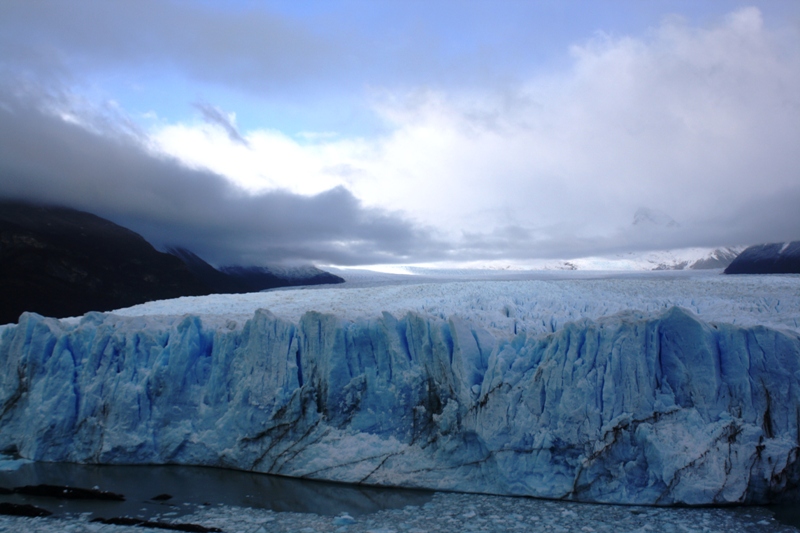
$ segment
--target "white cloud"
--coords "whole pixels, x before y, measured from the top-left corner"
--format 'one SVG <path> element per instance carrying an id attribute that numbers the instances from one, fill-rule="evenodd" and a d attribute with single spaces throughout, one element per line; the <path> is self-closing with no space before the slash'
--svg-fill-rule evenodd
<path id="1" fill-rule="evenodd" d="M 252 193 L 281 189 L 300 194 L 312 195 L 346 183 L 342 177 L 325 170 L 330 167 L 343 164 L 349 160 L 349 154 L 359 152 L 359 140 L 313 144 L 300 143 L 280 132 L 272 130 L 258 130 L 244 134 L 245 144 L 236 141 L 221 126 L 205 123 L 175 124 L 160 126 L 151 134 L 151 148 L 176 157 L 190 167 L 207 169 L 224 176 L 242 188 Z"/>
<path id="2" fill-rule="evenodd" d="M 499 232 L 505 227 L 525 228 L 532 244 L 569 236 L 581 239 L 607 239 L 610 246 L 622 246 L 636 208 L 646 206 L 664 211 L 681 223 L 683 246 L 702 244 L 738 244 L 743 237 L 729 223 L 733 213 L 745 210 L 748 203 L 797 192 L 800 163 L 800 60 L 798 31 L 766 29 L 757 8 L 735 11 L 711 28 L 694 28 L 674 17 L 642 37 L 598 36 L 571 49 L 573 61 L 568 71 L 539 75 L 519 84 L 482 92 L 419 90 L 394 92 L 388 89 L 374 101 L 374 109 L 390 127 L 388 134 L 370 139 L 343 139 L 336 136 L 303 134 L 300 141 L 280 132 L 264 130 L 245 132 L 247 146 L 233 142 L 222 129 L 207 124 L 171 125 L 154 132 L 152 139 L 159 148 L 193 166 L 206 167 L 253 191 L 282 188 L 309 195 L 345 184 L 364 204 L 398 210 L 454 235 Z M 774 228 L 765 221 L 762 233 L 766 239 Z M 798 230 L 798 214 L 788 216 Z"/>

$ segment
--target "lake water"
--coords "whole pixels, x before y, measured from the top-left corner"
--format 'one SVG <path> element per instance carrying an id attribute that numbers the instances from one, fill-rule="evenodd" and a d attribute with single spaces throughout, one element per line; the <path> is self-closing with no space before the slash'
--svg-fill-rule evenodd
<path id="1" fill-rule="evenodd" d="M 297 479 L 254 473 L 204 467 L 168 466 L 129 466 L 83 465 L 39 462 L 22 464 L 17 470 L 0 471 L 0 487 L 9 488 L 28 485 L 44 484 L 91 488 L 123 494 L 126 498 L 125 502 L 106 501 L 56 500 L 52 498 L 21 495 L 0 495 L 0 501 L 32 504 L 46 509 L 60 516 L 90 512 L 96 517 L 126 516 L 150 518 L 169 512 L 171 517 L 192 513 L 197 507 L 209 504 L 266 509 L 278 512 L 299 512 L 333 516 L 345 512 L 353 516 L 373 513 L 379 510 L 423 505 L 432 498 L 433 492 L 360 486 Z M 166 493 L 173 497 L 167 501 L 152 501 L 153 497 Z"/>

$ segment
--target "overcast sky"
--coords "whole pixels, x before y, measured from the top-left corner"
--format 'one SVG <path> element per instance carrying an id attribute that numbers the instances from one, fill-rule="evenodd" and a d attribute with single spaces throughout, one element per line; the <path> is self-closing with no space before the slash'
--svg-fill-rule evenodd
<path id="1" fill-rule="evenodd" d="M 156 246 L 185 246 L 215 264 L 293 262 L 345 265 L 455 261 L 565 259 L 633 251 L 737 245 L 800 239 L 800 2 L 615 0 L 599 1 L 338 1 L 268 2 L 87 1 L 37 2 L 8 0 L 0 3 L 0 196 L 63 204 L 96 213 L 141 233 Z M 650 211 L 653 223 L 633 224 L 635 213 Z"/>

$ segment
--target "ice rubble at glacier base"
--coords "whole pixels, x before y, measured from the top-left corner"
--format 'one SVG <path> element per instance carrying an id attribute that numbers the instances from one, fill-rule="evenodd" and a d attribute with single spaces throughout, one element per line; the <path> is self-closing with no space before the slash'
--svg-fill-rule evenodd
<path id="1" fill-rule="evenodd" d="M 396 533 L 400 532 L 417 533 L 511 532 L 530 531 L 554 533 L 645 533 L 652 532 L 677 533 L 790 533 L 799 531 L 793 526 L 780 524 L 765 507 L 731 508 L 678 508 L 594 505 L 520 498 L 451 493 L 436 493 L 431 501 L 421 506 L 407 506 L 401 509 L 389 509 L 354 518 L 344 515 L 333 517 L 310 513 L 278 512 L 262 509 L 222 506 L 197 506 L 192 513 L 176 519 L 168 511 L 157 521 L 200 524 L 208 528 L 216 527 L 228 532 L 257 533 Z M 64 518 L 28 518 L 0 516 L 0 530 L 52 533 L 74 532 L 79 533 L 163 533 L 163 529 L 108 525 L 89 522 L 91 514 Z"/>

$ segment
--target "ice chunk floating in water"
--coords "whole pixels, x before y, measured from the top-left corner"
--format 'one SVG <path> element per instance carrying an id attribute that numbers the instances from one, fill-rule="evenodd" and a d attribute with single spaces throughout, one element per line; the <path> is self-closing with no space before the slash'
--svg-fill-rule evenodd
<path id="1" fill-rule="evenodd" d="M 572 321 L 546 331 L 521 327 L 516 333 L 491 327 L 484 321 L 415 310 L 353 317 L 309 311 L 292 320 L 261 309 L 242 325 L 191 315 L 180 317 L 148 317 L 90 313 L 79 321 L 59 321 L 30 314 L 3 330 L 0 342 L 0 449 L 16 448 L 23 458 L 92 463 L 170 463 L 219 466 L 291 476 L 370 484 L 460 490 L 587 501 L 647 504 L 768 502 L 800 481 L 797 457 L 800 426 L 800 337 L 795 330 L 707 322 L 679 306 L 659 311 L 630 311 Z"/>

